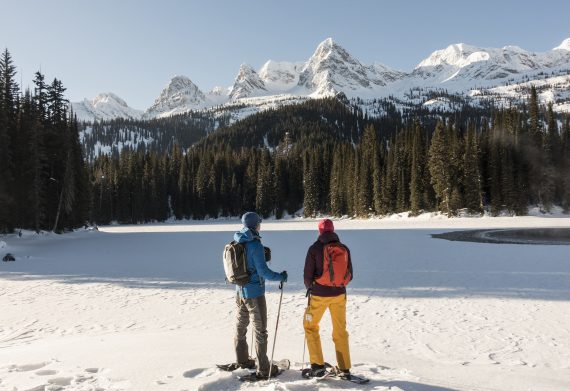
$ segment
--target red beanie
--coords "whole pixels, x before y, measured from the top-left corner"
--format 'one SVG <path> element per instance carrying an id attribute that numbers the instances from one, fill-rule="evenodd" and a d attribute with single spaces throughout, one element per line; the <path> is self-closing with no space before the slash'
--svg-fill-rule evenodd
<path id="1" fill-rule="evenodd" d="M 334 232 L 334 226 L 332 221 L 328 219 L 323 219 L 319 222 L 318 226 L 319 234 L 322 234 L 326 232 Z"/>

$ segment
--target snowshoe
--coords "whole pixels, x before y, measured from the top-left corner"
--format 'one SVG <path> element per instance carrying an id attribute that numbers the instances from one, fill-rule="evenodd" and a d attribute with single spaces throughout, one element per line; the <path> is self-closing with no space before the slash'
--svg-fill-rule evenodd
<path id="1" fill-rule="evenodd" d="M 278 361 L 274 361 L 272 367 L 272 374 L 270 378 L 274 378 L 278 376 L 286 370 L 290 369 L 290 360 L 285 359 Z M 268 380 L 269 376 L 259 373 L 261 372 L 253 371 L 248 374 L 244 375 L 237 375 L 238 380 L 245 382 L 255 382 L 259 381 Z"/>
<path id="2" fill-rule="evenodd" d="M 335 378 L 340 380 L 349 381 L 353 383 L 360 384 L 365 384 L 369 382 L 369 379 L 355 375 L 354 375 L 349 371 L 351 370 L 342 370 L 337 367 L 335 367 L 330 370 L 331 374 L 331 376 L 329 377 Z"/>
<path id="3" fill-rule="evenodd" d="M 328 362 L 323 365 L 315 364 L 311 364 L 311 367 L 302 370 L 302 377 L 305 378 L 310 379 L 314 378 L 319 380 L 331 375 L 331 371 L 329 370 L 333 367 Z"/>
<path id="4" fill-rule="evenodd" d="M 228 371 L 230 372 L 239 369 L 256 369 L 256 365 L 255 360 L 251 359 L 244 363 L 217 364 L 216 363 L 217 368 L 218 368 L 224 371 Z"/>

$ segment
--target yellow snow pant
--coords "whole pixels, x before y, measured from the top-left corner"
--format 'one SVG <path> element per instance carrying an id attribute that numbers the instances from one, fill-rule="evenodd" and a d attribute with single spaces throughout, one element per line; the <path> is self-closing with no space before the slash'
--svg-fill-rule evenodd
<path id="1" fill-rule="evenodd" d="M 349 334 L 346 329 L 346 294 L 333 297 L 329 297 L 311 296 L 309 305 L 305 311 L 304 320 L 304 326 L 311 364 L 316 364 L 323 365 L 324 361 L 319 331 L 319 324 L 327 308 L 330 310 L 333 330 L 332 337 L 335 345 L 337 364 L 340 369 L 351 369 L 351 364 L 348 339 Z"/>

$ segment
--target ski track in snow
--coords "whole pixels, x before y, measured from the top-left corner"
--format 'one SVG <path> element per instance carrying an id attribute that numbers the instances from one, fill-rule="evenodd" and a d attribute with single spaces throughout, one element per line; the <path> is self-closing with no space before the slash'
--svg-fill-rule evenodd
<path id="1" fill-rule="evenodd" d="M 285 391 L 342 390 L 381 390 L 432 391 L 529 389 L 562 391 L 570 389 L 570 344 L 569 247 L 523 246 L 448 242 L 430 238 L 428 230 L 340 230 L 341 238 L 352 248 L 356 279 L 348 291 L 347 318 L 354 372 L 372 380 L 364 386 L 332 379 L 320 382 L 300 378 L 304 337 L 301 321 L 306 302 L 300 276 L 306 245 L 315 239 L 314 232 L 279 231 L 270 223 L 263 240 L 273 249 L 273 270 L 288 269 L 291 281 L 285 286 L 275 358 L 290 358 L 293 366 L 274 381 L 251 384 L 239 382 L 234 375 L 214 369 L 214 363 L 233 361 L 234 294 L 232 287 L 224 285 L 218 251 L 232 232 L 222 224 L 221 232 L 120 234 L 85 232 L 55 237 L 4 239 L 19 258 L 14 263 L 0 265 L 0 391 L 113 390 L 276 390 Z M 279 294 L 274 283 L 267 283 L 269 349 L 273 338 Z M 329 314 L 320 323 L 325 360 L 335 363 Z M 529 220 L 536 224 L 570 226 L 569 218 Z M 211 265 L 187 274 L 192 259 L 211 260 Z M 381 247 L 381 258 L 374 252 Z"/>

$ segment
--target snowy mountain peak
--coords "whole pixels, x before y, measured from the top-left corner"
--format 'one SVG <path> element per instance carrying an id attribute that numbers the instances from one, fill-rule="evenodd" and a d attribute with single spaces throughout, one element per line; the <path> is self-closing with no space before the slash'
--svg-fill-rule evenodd
<path id="1" fill-rule="evenodd" d="M 173 77 L 167 86 L 163 90 L 152 106 L 145 112 L 145 117 L 157 117 L 172 115 L 181 113 L 196 109 L 203 108 L 206 101 L 206 95 L 187 77 L 182 75 Z"/>
<path id="2" fill-rule="evenodd" d="M 188 95 L 189 92 L 204 96 L 203 94 L 196 85 L 192 82 L 190 78 L 182 75 L 178 75 L 173 77 L 169 83 L 163 91 L 163 94 L 170 95 L 174 95 L 180 93 Z"/>
<path id="3" fill-rule="evenodd" d="M 490 96 L 503 96 L 516 94 L 505 87 L 530 82 L 542 83 L 545 74 L 552 75 L 555 85 L 548 88 L 549 92 L 542 95 L 552 101 L 563 102 L 557 104 L 560 110 L 568 111 L 570 100 L 567 87 L 570 83 L 567 76 L 570 69 L 570 38 L 566 39 L 558 46 L 552 50 L 542 53 L 528 51 L 518 46 L 506 46 L 499 48 L 483 48 L 463 43 L 456 43 L 435 51 L 422 61 L 410 72 L 397 71 L 377 62 L 366 66 L 330 37 L 318 44 L 314 52 L 307 61 L 295 62 L 268 60 L 257 72 L 248 64 L 241 64 L 232 86 L 226 88 L 216 87 L 205 95 L 187 76 L 174 76 L 152 106 L 144 113 L 145 118 L 161 117 L 219 106 L 236 106 L 236 100 L 251 98 L 237 103 L 253 107 L 270 107 L 306 99 L 325 97 L 342 93 L 351 98 L 374 99 L 378 98 L 397 99 L 403 102 L 410 100 L 417 104 L 424 104 L 427 95 L 442 88 L 451 93 L 466 94 L 476 100 L 486 99 Z M 87 120 L 140 117 L 140 112 L 129 108 L 125 102 L 112 93 L 98 95 L 95 99 L 72 104 L 78 118 Z M 245 110 L 248 114 L 254 110 Z M 414 94 L 409 91 L 420 91 Z"/>
<path id="4" fill-rule="evenodd" d="M 99 94 L 91 101 L 94 107 L 99 107 L 106 104 L 116 104 L 117 106 L 128 107 L 127 103 L 122 99 L 113 93 L 107 92 L 108 93 L 103 93 Z"/>
<path id="5" fill-rule="evenodd" d="M 231 100 L 257 95 L 259 93 L 267 90 L 264 82 L 252 67 L 247 64 L 242 64 L 229 95 Z"/>
<path id="6" fill-rule="evenodd" d="M 213 87 L 209 94 L 214 95 L 224 95 L 227 91 L 227 89 L 223 87 L 219 86 L 214 86 L 216 87 Z"/>
<path id="7" fill-rule="evenodd" d="M 432 79 L 439 83 L 461 80 L 465 81 L 486 80 L 490 81 L 498 79 L 502 79 L 527 72 L 563 65 L 568 61 L 566 56 L 550 52 L 539 54 L 527 51 L 517 46 L 506 46 L 502 48 L 481 48 L 464 44 L 453 44 L 444 49 L 435 51 L 415 68 L 413 74 L 418 75 L 425 79 Z"/>
<path id="8" fill-rule="evenodd" d="M 111 120 L 116 118 L 137 119 L 141 118 L 142 111 L 131 108 L 123 99 L 112 93 L 108 92 L 99 94 L 91 100 L 85 99 L 81 102 L 75 102 L 71 103 L 72 108 L 79 121 L 93 122 L 103 120 Z"/>
<path id="9" fill-rule="evenodd" d="M 471 45 L 469 45 L 462 43 L 453 44 L 444 49 L 435 51 L 427 58 L 420 63 L 416 68 L 417 69 L 423 67 L 436 67 L 442 65 L 464 66 L 474 62 L 488 59 L 488 54 L 484 50 Z"/>
<path id="10" fill-rule="evenodd" d="M 278 90 L 283 91 L 295 86 L 298 82 L 300 73 L 306 62 L 280 62 L 269 60 L 262 67 L 259 72 L 259 76 L 264 82 L 267 88 L 271 90 Z"/>
<path id="11" fill-rule="evenodd" d="M 558 46 L 553 49 L 554 50 L 563 50 L 570 51 L 570 38 L 567 38 Z"/>
<path id="12" fill-rule="evenodd" d="M 319 44 L 316 49 L 309 62 L 312 60 L 317 61 L 323 61 L 332 56 L 338 56 L 346 60 L 352 60 L 350 54 L 341 46 L 335 42 L 329 37 Z"/>
<path id="13" fill-rule="evenodd" d="M 355 95 L 358 91 L 367 93 L 376 86 L 384 86 L 388 80 L 394 80 L 398 78 L 397 73 L 386 67 L 365 66 L 352 56 L 345 49 L 330 38 L 320 43 L 303 69 L 299 78 L 299 85 L 311 90 L 316 95 L 333 95 L 341 91 L 350 95 Z"/>

